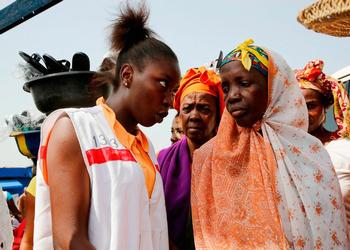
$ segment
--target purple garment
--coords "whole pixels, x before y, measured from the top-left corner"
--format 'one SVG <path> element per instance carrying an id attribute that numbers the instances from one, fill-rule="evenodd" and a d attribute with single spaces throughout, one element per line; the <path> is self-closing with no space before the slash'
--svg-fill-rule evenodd
<path id="1" fill-rule="evenodd" d="M 190 211 L 191 174 L 191 160 L 186 137 L 167 148 L 160 151 L 158 155 L 158 161 L 163 182 L 165 195 L 168 224 L 169 237 L 176 245 L 180 250 L 185 241 L 186 231 L 186 224 L 188 220 Z"/>

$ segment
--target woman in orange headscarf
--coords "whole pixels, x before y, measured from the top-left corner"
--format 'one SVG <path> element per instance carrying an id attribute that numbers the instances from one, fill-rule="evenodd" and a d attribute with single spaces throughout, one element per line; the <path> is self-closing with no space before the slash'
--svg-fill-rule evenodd
<path id="1" fill-rule="evenodd" d="M 159 153 L 158 160 L 160 167 L 160 172 L 163 180 L 167 212 L 170 249 L 184 249 L 189 250 L 194 248 L 191 217 L 190 214 L 190 197 L 191 167 L 193 152 L 210 139 L 215 136 L 224 105 L 223 95 L 220 85 L 220 78 L 215 72 L 204 67 L 189 69 L 181 80 L 179 88 L 175 96 L 174 107 L 179 113 L 179 117 L 182 122 L 182 126 L 185 136 L 179 141 L 168 148 L 164 149 Z"/>
<path id="2" fill-rule="evenodd" d="M 219 66 L 226 106 L 216 136 L 195 152 L 192 167 L 192 184 L 191 201 L 196 249 L 349 249 L 344 210 L 338 182 L 330 159 L 319 140 L 307 133 L 307 111 L 304 99 L 291 69 L 279 55 L 266 49 L 252 45 L 253 40 L 247 40 L 227 55 Z"/>

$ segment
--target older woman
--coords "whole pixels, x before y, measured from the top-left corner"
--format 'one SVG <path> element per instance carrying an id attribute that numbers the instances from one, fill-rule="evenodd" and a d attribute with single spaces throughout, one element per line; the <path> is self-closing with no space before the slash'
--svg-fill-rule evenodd
<path id="1" fill-rule="evenodd" d="M 266 49 L 252 45 L 253 40 L 248 40 L 229 53 L 220 65 L 220 73 L 226 105 L 219 127 L 217 135 L 195 152 L 192 168 L 192 187 L 191 200 L 195 241 L 197 249 L 349 249 L 344 211 L 339 187 L 330 158 L 319 141 L 307 133 L 307 111 L 304 99 L 291 69 L 279 55 Z"/>
<path id="2" fill-rule="evenodd" d="M 174 107 L 179 113 L 180 118 L 185 136 L 179 141 L 159 153 L 158 158 L 160 166 L 160 170 L 164 186 L 168 221 L 170 245 L 171 249 L 194 249 L 193 241 L 192 226 L 190 214 L 190 197 L 191 167 L 193 152 L 210 139 L 215 136 L 224 105 L 223 96 L 220 85 L 220 78 L 214 71 L 201 67 L 189 69 L 182 79 L 178 90 L 175 96 Z"/>
<path id="3" fill-rule="evenodd" d="M 338 177 L 345 205 L 348 224 L 350 227 L 350 139 L 350 108 L 348 96 L 343 84 L 339 81 L 323 73 L 323 61 L 319 60 L 312 60 L 302 70 L 296 70 L 296 76 L 305 99 L 307 105 L 309 117 L 309 132 L 322 141 L 331 157 L 333 163 Z M 327 131 L 323 126 L 326 110 L 333 103 L 334 118 L 338 129 L 334 132 Z"/>

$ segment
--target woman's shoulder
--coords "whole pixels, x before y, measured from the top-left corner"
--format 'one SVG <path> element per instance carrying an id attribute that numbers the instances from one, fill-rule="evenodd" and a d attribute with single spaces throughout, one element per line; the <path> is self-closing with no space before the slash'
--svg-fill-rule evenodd
<path id="1" fill-rule="evenodd" d="M 199 148 L 194 151 L 193 162 L 193 164 L 199 163 L 203 163 L 212 153 L 216 139 L 216 137 L 214 137 L 204 144 Z"/>
<path id="2" fill-rule="evenodd" d="M 333 140 L 324 146 L 328 150 L 340 150 L 340 151 L 344 150 L 349 151 L 350 147 L 350 139 L 348 138 L 338 138 L 340 139 Z"/>
<path id="3" fill-rule="evenodd" d="M 182 144 L 187 143 L 186 140 L 185 136 L 184 138 L 176 142 L 168 147 L 161 149 L 158 154 L 158 157 L 163 157 L 167 155 L 171 152 L 177 148 L 179 148 Z"/>
<path id="4" fill-rule="evenodd" d="M 344 158 L 350 159 L 350 153 L 349 155 L 350 149 L 350 139 L 346 138 L 339 138 L 341 139 L 334 140 L 328 143 L 325 147 L 332 159 L 333 155 L 342 155 L 343 159 Z"/>
<path id="5" fill-rule="evenodd" d="M 34 176 L 31 180 L 26 190 L 26 192 L 30 193 L 34 198 L 36 195 L 36 176 Z"/>
<path id="6" fill-rule="evenodd" d="M 180 141 L 177 142 L 169 146 L 164 148 L 159 151 L 158 156 L 166 155 L 168 152 L 175 148 L 179 145 Z"/>
<path id="7" fill-rule="evenodd" d="M 212 150 L 214 146 L 216 139 L 216 137 L 214 137 L 208 141 L 195 151 L 196 152 L 201 153 L 205 153 L 209 151 L 207 150 Z"/>

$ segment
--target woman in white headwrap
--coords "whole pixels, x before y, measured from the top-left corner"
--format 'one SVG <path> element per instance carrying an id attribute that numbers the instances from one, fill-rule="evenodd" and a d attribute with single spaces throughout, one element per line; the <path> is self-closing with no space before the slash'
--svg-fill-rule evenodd
<path id="1" fill-rule="evenodd" d="M 251 45 L 252 40 L 248 40 L 227 55 L 219 66 L 226 106 L 218 131 L 217 136 L 195 152 L 193 161 L 191 201 L 196 249 L 349 249 L 345 216 L 339 185 L 330 158 L 320 141 L 307 133 L 307 111 L 304 99 L 291 69 L 279 55 L 266 49 Z"/>

